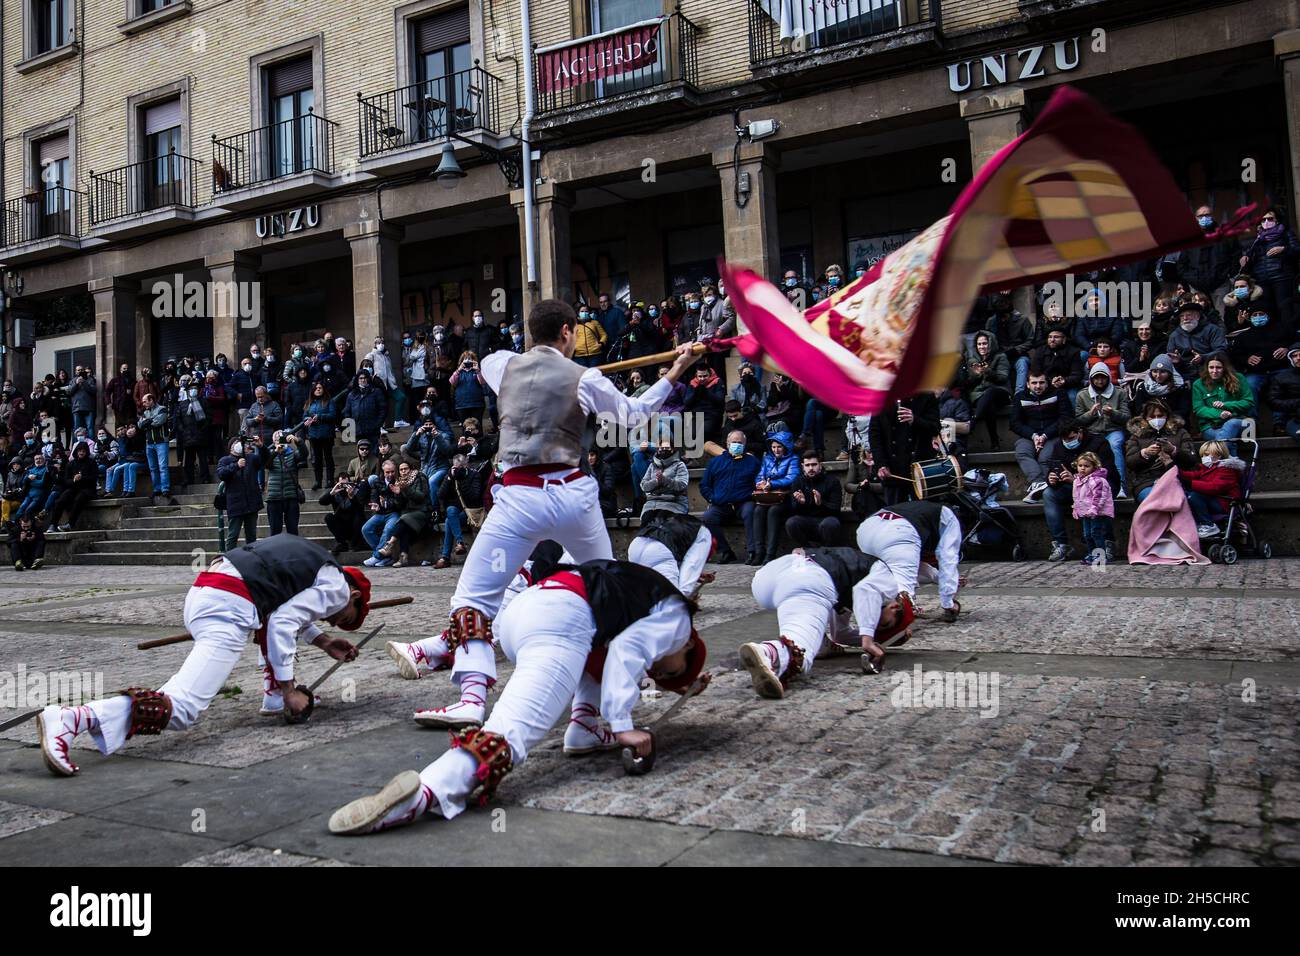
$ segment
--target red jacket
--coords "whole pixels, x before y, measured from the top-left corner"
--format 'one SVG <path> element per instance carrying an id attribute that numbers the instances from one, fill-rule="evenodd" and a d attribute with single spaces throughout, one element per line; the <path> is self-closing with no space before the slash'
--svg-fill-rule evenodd
<path id="1" fill-rule="evenodd" d="M 1205 495 L 1218 497 L 1221 505 L 1227 510 L 1232 500 L 1240 496 L 1245 463 L 1242 459 L 1231 457 L 1207 468 L 1203 466 L 1193 469 L 1180 469 L 1180 476 L 1190 482 L 1192 490 Z"/>

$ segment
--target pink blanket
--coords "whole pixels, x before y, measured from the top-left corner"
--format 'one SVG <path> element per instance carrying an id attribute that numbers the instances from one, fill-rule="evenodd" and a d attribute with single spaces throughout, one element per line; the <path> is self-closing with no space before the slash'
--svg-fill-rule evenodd
<path id="1" fill-rule="evenodd" d="M 1138 508 L 1132 520 L 1128 549 L 1129 564 L 1171 565 L 1176 564 L 1210 564 L 1209 560 L 1200 553 L 1195 521 L 1180 482 L 1176 468 L 1170 468 L 1156 483 L 1148 496 Z"/>

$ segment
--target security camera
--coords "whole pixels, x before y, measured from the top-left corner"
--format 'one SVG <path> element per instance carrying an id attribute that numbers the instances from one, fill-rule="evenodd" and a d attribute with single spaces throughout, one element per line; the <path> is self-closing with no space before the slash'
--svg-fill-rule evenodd
<path id="1" fill-rule="evenodd" d="M 771 119 L 751 121 L 744 126 L 738 128 L 738 132 L 744 138 L 752 142 L 767 138 L 775 134 L 780 128 L 779 121 Z"/>

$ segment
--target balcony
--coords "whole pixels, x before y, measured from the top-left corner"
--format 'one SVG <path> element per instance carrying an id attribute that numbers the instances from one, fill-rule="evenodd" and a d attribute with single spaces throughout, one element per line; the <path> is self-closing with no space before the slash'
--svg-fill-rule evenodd
<path id="1" fill-rule="evenodd" d="M 224 138 L 212 137 L 212 187 L 214 204 L 234 210 L 294 199 L 323 191 L 333 185 L 335 174 L 335 146 L 338 124 L 310 111 L 307 115 L 272 124 Z"/>
<path id="2" fill-rule="evenodd" d="M 358 91 L 358 138 L 362 172 L 394 173 L 438 164 L 443 143 L 453 136 L 497 147 L 500 135 L 500 112 L 501 80 L 480 67 L 477 60 L 473 68 L 367 97 Z"/>
<path id="3" fill-rule="evenodd" d="M 199 172 L 199 161 L 172 150 L 168 155 L 143 160 L 101 173 L 90 172 L 90 236 L 94 238 L 123 238 L 157 231 L 194 219 L 195 186 Z"/>
<path id="4" fill-rule="evenodd" d="M 781 78 L 817 69 L 819 77 L 831 72 L 867 72 L 892 65 L 916 53 L 918 47 L 937 47 L 941 35 L 940 0 L 748 0 L 748 29 L 751 66 L 755 75 L 764 78 Z"/>
<path id="5" fill-rule="evenodd" d="M 541 129 L 564 125 L 567 131 L 584 122 L 606 119 L 613 113 L 636 109 L 638 120 L 651 113 L 667 114 L 678 110 L 684 101 L 694 105 L 698 81 L 698 53 L 700 29 L 677 8 L 672 14 L 534 51 L 538 119 L 536 126 Z"/>
<path id="6" fill-rule="evenodd" d="M 23 196 L 5 202 L 0 228 L 0 259 L 8 265 L 56 257 L 65 252 L 79 250 L 84 228 L 87 194 L 56 184 L 50 187 L 35 190 Z"/>

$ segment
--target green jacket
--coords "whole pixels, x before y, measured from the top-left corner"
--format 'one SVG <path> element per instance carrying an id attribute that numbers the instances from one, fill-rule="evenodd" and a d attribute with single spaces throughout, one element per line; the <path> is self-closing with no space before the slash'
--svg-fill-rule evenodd
<path id="1" fill-rule="evenodd" d="M 419 535 L 428 525 L 432 509 L 427 478 L 420 472 L 416 470 L 414 479 L 401 492 L 401 513 L 400 522 L 414 535 Z"/>
<path id="2" fill-rule="evenodd" d="M 299 492 L 296 464 L 297 456 L 293 448 L 285 447 L 279 455 L 268 456 L 266 492 L 263 498 L 267 501 L 279 501 L 296 500 Z"/>
<path id="3" fill-rule="evenodd" d="M 1237 375 L 1240 390 L 1237 396 L 1230 396 L 1222 382 L 1209 389 L 1201 378 L 1197 378 L 1192 387 L 1192 411 L 1198 428 L 1220 427 L 1224 420 L 1221 416 L 1223 411 L 1231 412 L 1233 418 L 1243 418 L 1252 414 L 1255 404 L 1254 396 L 1246 377 Z M 1213 406 L 1216 401 L 1222 401 L 1224 406 L 1221 410 Z"/>

